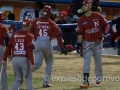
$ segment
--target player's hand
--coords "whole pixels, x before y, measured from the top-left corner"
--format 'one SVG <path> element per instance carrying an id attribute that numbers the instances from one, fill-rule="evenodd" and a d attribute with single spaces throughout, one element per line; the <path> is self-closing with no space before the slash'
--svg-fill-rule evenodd
<path id="1" fill-rule="evenodd" d="M 102 39 L 101 41 L 103 41 L 107 38 L 107 34 L 104 34 L 103 32 Z"/>
<path id="2" fill-rule="evenodd" d="M 77 11 L 78 13 L 82 13 L 84 11 L 82 9 L 78 9 Z"/>
<path id="3" fill-rule="evenodd" d="M 35 65 L 31 65 L 31 70 L 32 72 L 35 71 Z"/>
<path id="4" fill-rule="evenodd" d="M 8 62 L 10 62 L 12 60 L 12 56 L 10 54 L 8 57 Z"/>
<path id="5" fill-rule="evenodd" d="M 66 49 L 64 48 L 62 49 L 61 50 L 61 54 L 63 54 L 67 55 L 68 53 Z"/>
<path id="6" fill-rule="evenodd" d="M 103 32 L 102 39 L 101 41 L 103 41 L 107 39 L 110 35 L 111 34 L 104 34 Z"/>
<path id="7" fill-rule="evenodd" d="M 77 43 L 77 48 L 76 46 L 77 53 L 81 55 L 82 57 L 83 55 L 83 47 L 81 43 Z"/>
<path id="8" fill-rule="evenodd" d="M 6 61 L 2 60 L 1 63 L 1 65 L 6 63 Z"/>

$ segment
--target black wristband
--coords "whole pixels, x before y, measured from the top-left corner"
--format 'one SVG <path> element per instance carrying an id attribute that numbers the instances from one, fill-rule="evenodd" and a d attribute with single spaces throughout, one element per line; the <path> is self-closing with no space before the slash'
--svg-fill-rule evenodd
<path id="1" fill-rule="evenodd" d="M 78 46 L 81 46 L 81 43 L 77 43 Z"/>

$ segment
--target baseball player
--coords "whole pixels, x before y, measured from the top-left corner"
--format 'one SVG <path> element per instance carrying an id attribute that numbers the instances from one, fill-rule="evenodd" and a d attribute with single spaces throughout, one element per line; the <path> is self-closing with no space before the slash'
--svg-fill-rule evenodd
<path id="1" fill-rule="evenodd" d="M 29 20 L 23 20 L 22 30 L 20 30 L 14 33 L 10 39 L 6 49 L 5 52 L 3 59 L 1 62 L 4 66 L 5 62 L 6 64 L 7 58 L 12 49 L 12 64 L 14 72 L 15 78 L 14 82 L 12 86 L 12 89 L 10 90 L 19 90 L 21 85 L 23 81 L 23 77 L 25 77 L 27 86 L 27 90 L 33 90 L 32 81 L 32 73 L 30 72 L 35 70 L 34 69 L 34 60 L 33 56 L 34 42 L 33 35 L 28 32 L 28 29 L 29 31 L 31 27 L 30 24 L 31 26 L 31 21 Z M 31 61 L 31 66 L 30 64 Z M 29 61 L 30 59 L 30 63 Z M 30 70 L 31 67 L 31 71 Z M 4 90 L 6 90 L 5 88 Z"/>
<path id="2" fill-rule="evenodd" d="M 3 20 L 3 14 L 4 13 L 0 12 L 0 62 L 2 60 L 4 53 L 4 40 L 7 47 L 7 44 L 9 40 L 8 32 L 8 28 L 6 26 L 2 24 Z M 7 64 L 6 62 L 3 66 L 1 77 L 1 81 L 0 82 L 1 82 L 2 90 L 8 90 L 7 76 L 6 69 Z M 1 69 L 1 65 L 0 63 L 0 67 Z"/>
<path id="3" fill-rule="evenodd" d="M 36 71 L 40 66 L 41 68 L 41 66 L 43 62 L 43 58 L 45 58 L 46 67 L 45 72 L 43 84 L 43 88 L 51 87 L 50 82 L 49 84 L 50 80 L 50 76 L 52 71 L 52 69 L 54 58 L 54 51 L 52 46 L 51 41 L 54 37 L 56 37 L 59 44 L 61 48 L 61 53 L 65 54 L 65 55 L 67 54 L 67 50 L 64 47 L 62 41 L 61 34 L 62 34 L 60 30 L 54 21 L 53 21 L 49 18 L 52 12 L 52 10 L 51 6 L 47 5 L 45 7 L 44 5 L 43 12 L 44 16 L 33 21 L 32 27 L 30 31 L 31 32 L 35 33 L 34 34 L 35 42 L 35 48 L 34 52 L 35 56 L 34 54 L 35 58 L 35 67 Z"/>
<path id="4" fill-rule="evenodd" d="M 77 17 L 81 17 L 83 14 L 84 13 L 82 9 L 81 10 L 82 6 L 82 2 L 85 0 L 72 0 L 72 2 L 70 6 L 71 10 L 73 14 L 79 16 Z M 92 2 L 92 11 L 95 11 L 102 12 L 101 7 L 100 9 L 100 4 L 99 0 L 88 0 Z"/>
<path id="5" fill-rule="evenodd" d="M 99 86 L 101 85 L 102 75 L 102 46 L 101 40 L 102 40 L 105 39 L 109 30 L 109 25 L 102 15 L 100 13 L 94 12 L 91 11 L 92 3 L 88 1 L 90 0 L 85 0 L 83 3 L 82 9 L 85 13 L 78 21 L 78 29 L 79 27 L 78 34 L 78 39 L 77 50 L 79 54 L 81 50 L 82 52 L 82 40 L 83 40 L 83 51 L 84 65 L 83 70 L 84 82 L 79 86 L 82 88 L 88 88 L 89 84 L 89 79 L 88 81 L 90 70 L 90 66 L 91 58 L 92 54 L 95 62 L 95 67 L 96 81 L 96 85 Z M 95 44 L 93 43 L 97 42 L 99 43 Z M 84 49 L 86 47 L 88 48 Z M 89 46 L 90 44 L 90 47 L 87 46 Z M 93 45 L 91 45 L 92 43 Z M 101 38 L 102 36 L 102 39 Z"/>

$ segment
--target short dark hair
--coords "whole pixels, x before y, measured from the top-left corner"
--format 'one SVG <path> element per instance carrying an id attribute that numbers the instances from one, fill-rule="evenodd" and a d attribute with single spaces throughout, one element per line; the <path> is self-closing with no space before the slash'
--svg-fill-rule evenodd
<path id="1" fill-rule="evenodd" d="M 39 1 L 38 1 L 34 4 L 38 4 L 42 9 L 44 7 L 43 3 Z"/>
<path id="2" fill-rule="evenodd" d="M 15 20 L 15 15 L 13 13 L 9 13 L 11 14 L 8 14 L 7 18 L 8 16 L 8 20 Z"/>

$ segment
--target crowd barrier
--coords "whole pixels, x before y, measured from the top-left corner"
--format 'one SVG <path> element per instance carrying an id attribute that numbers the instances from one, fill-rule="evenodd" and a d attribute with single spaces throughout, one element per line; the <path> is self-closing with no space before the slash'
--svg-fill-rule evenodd
<path id="1" fill-rule="evenodd" d="M 16 27 L 16 30 L 20 30 L 20 27 L 22 23 L 21 21 L 14 21 L 10 20 L 6 20 L 2 23 L 8 26 L 13 25 L 17 26 Z M 57 24 L 60 29 L 62 30 L 62 28 L 67 27 L 72 27 L 77 28 L 77 23 L 73 23 L 71 24 Z M 106 42 L 104 42 L 103 46 L 107 47 L 111 47 L 112 43 L 112 36 L 110 36 Z M 110 21 L 107 22 L 110 24 L 110 28 L 109 33 L 112 34 L 112 25 Z M 114 44 L 115 47 L 119 47 L 118 43 L 116 41 Z"/>

